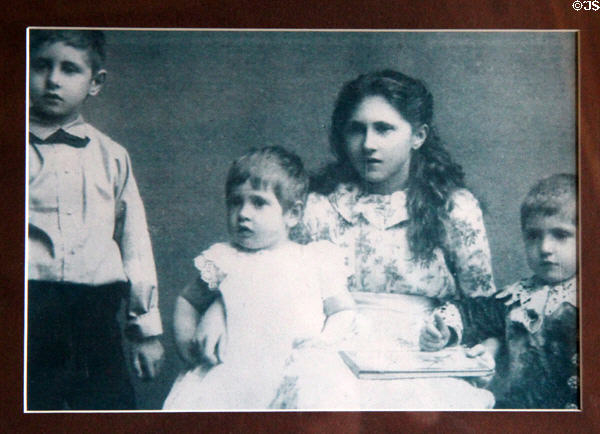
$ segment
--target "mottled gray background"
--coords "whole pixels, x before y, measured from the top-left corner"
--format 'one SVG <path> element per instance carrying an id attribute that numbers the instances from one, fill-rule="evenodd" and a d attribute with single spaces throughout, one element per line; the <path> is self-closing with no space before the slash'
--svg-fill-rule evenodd
<path id="1" fill-rule="evenodd" d="M 496 283 L 501 286 L 529 273 L 525 263 L 518 221 L 518 207 L 525 193 L 537 179 L 558 172 L 576 172 L 576 34 L 557 32 L 362 32 L 186 32 L 111 31 L 107 32 L 109 77 L 102 94 L 87 103 L 85 114 L 87 119 L 129 149 L 135 173 L 147 211 L 159 278 L 161 310 L 165 327 L 166 362 L 161 376 L 154 383 L 135 384 L 141 408 L 159 408 L 180 366 L 175 353 L 171 329 L 173 302 L 178 292 L 194 274 L 192 259 L 213 242 L 226 239 L 223 186 L 229 162 L 251 147 L 272 144 L 283 145 L 302 156 L 310 170 L 331 159 L 326 139 L 334 100 L 342 84 L 361 73 L 391 67 L 425 80 L 435 98 L 435 123 L 454 158 L 464 166 L 469 186 L 486 207 L 485 219 L 491 245 Z"/>

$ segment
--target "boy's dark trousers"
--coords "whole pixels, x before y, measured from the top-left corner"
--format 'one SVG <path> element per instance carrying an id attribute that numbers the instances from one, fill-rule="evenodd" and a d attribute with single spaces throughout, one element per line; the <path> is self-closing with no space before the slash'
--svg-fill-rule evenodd
<path id="1" fill-rule="evenodd" d="M 124 282 L 98 286 L 53 282 L 29 281 L 28 288 L 27 388 L 27 410 L 84 410 L 135 409 L 134 392 L 130 381 L 122 346 L 120 326 L 116 318 L 124 295 L 129 287 Z"/>

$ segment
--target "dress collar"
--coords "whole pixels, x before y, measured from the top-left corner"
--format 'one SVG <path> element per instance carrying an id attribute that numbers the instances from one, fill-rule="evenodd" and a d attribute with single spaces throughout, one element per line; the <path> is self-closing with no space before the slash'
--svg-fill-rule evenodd
<path id="1" fill-rule="evenodd" d="M 364 219 L 369 223 L 380 229 L 386 229 L 408 220 L 408 213 L 406 207 L 406 193 L 403 189 L 388 195 L 365 193 L 358 185 L 349 183 L 343 183 L 338 186 L 334 192 L 329 195 L 329 200 L 335 210 L 349 223 L 356 224 L 360 219 Z"/>
<path id="2" fill-rule="evenodd" d="M 565 281 L 554 284 L 549 284 L 542 286 L 542 290 L 547 291 L 547 300 L 544 311 L 546 315 L 551 315 L 564 301 L 577 307 L 577 282 L 575 276 Z M 533 281 L 537 280 L 534 276 Z"/>
<path id="3" fill-rule="evenodd" d="M 567 280 L 557 283 L 551 284 L 545 283 L 535 275 L 523 281 L 522 286 L 524 290 L 520 295 L 522 301 L 524 301 L 528 298 L 527 294 L 532 294 L 537 291 L 546 290 L 555 293 L 563 293 L 572 295 L 576 295 L 577 282 L 576 275 Z"/>

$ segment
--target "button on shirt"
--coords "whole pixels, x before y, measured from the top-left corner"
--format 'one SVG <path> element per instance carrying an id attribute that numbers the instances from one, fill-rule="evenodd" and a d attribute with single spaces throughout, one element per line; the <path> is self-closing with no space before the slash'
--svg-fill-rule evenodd
<path id="1" fill-rule="evenodd" d="M 34 143 L 45 140 L 59 129 L 49 128 L 30 120 L 30 133 L 38 139 L 29 142 L 29 204 L 28 279 L 98 285 L 130 280 L 131 286 L 128 307 L 128 332 L 142 336 L 153 336 L 163 333 L 159 313 L 156 272 L 143 204 L 132 171 L 130 159 L 125 149 L 80 118 L 62 127 L 67 133 L 89 141 L 84 147 L 77 147 L 62 143 Z"/>

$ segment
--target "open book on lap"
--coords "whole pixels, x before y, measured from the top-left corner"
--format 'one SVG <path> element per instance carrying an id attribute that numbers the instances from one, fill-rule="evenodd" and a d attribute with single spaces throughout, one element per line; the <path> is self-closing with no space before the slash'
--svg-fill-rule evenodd
<path id="1" fill-rule="evenodd" d="M 489 366 L 482 357 L 467 357 L 464 347 L 451 347 L 435 352 L 426 352 L 405 350 L 355 351 L 340 351 L 339 354 L 342 359 L 355 375 L 360 379 L 386 380 L 391 379 L 439 377 L 480 377 L 492 374 L 495 370 Z"/>

